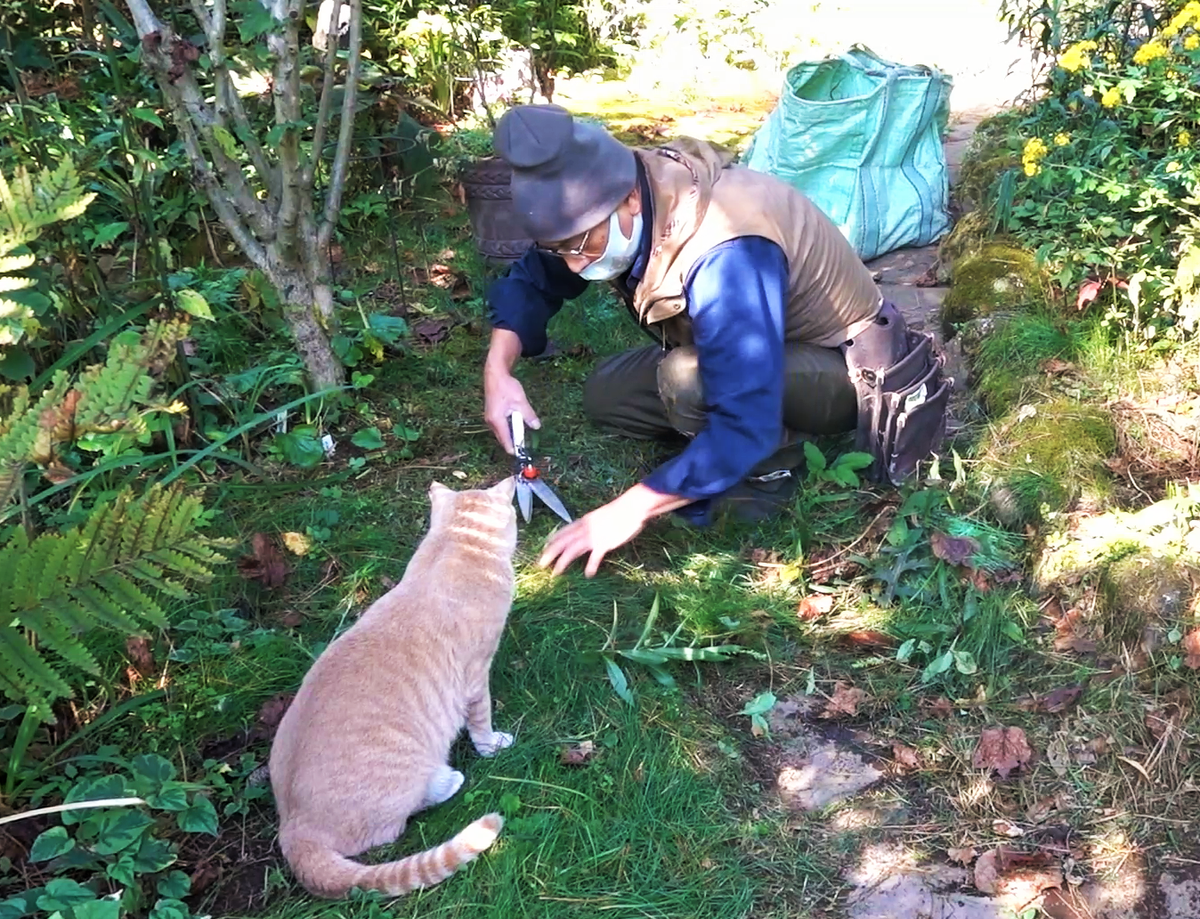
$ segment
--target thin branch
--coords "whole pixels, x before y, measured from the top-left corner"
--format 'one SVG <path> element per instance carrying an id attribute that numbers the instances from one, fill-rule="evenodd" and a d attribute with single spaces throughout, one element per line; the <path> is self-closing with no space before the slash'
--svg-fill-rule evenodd
<path id="1" fill-rule="evenodd" d="M 195 16 L 200 27 L 205 34 L 209 36 L 210 44 L 212 39 L 213 25 L 203 0 L 191 0 L 191 5 L 192 11 Z"/>
<path id="2" fill-rule="evenodd" d="M 361 48 L 362 0 L 350 0 L 350 42 L 348 52 L 348 68 L 344 84 L 339 137 L 324 212 L 317 239 L 318 247 L 324 249 L 328 247 L 337 221 L 343 189 L 346 181 L 350 152 L 352 144 Z"/>
<path id="3" fill-rule="evenodd" d="M 299 24 L 303 0 L 260 0 L 283 29 L 268 34 L 268 46 L 275 57 L 273 92 L 277 126 L 283 130 L 278 146 L 281 191 L 279 208 L 277 212 L 277 238 L 285 262 L 297 261 L 298 228 L 302 196 L 307 193 L 302 183 L 299 144 L 300 99 L 298 62 L 299 58 Z"/>
<path id="4" fill-rule="evenodd" d="M 338 27 L 343 0 L 334 0 L 331 15 L 331 34 L 327 34 L 321 94 L 319 100 L 312 146 L 309 160 L 303 170 L 301 182 L 304 187 L 312 188 L 315 176 L 320 164 L 331 107 L 338 47 L 340 43 Z"/>
<path id="5" fill-rule="evenodd" d="M 209 54 L 212 65 L 216 92 L 216 109 L 223 115 L 227 112 L 231 113 L 238 132 L 238 136 L 246 148 L 256 171 L 267 188 L 269 199 L 268 204 L 270 211 L 278 207 L 279 183 L 277 172 L 268 161 L 249 120 L 232 80 L 224 49 L 224 41 L 226 30 L 226 0 L 213 0 L 213 12 L 208 30 Z M 202 6 L 203 0 L 193 0 L 193 4 Z"/>

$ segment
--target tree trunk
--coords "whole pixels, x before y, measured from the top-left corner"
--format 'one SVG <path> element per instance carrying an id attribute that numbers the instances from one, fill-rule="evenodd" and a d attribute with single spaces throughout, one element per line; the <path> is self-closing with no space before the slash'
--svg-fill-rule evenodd
<path id="1" fill-rule="evenodd" d="M 299 271 L 292 269 L 276 269 L 268 274 L 279 292 L 285 318 L 297 349 L 309 374 L 315 392 L 340 387 L 345 381 L 345 370 L 332 348 L 329 332 L 321 318 L 325 311 L 320 301 L 327 300 L 332 308 L 332 294 L 327 285 L 315 283 Z"/>

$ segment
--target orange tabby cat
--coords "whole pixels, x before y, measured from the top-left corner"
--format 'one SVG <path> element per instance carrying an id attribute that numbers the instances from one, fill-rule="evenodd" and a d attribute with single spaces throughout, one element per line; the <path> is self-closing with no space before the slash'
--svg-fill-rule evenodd
<path id="1" fill-rule="evenodd" d="M 436 482 L 430 487 L 431 522 L 400 583 L 370 606 L 353 627 L 332 643 L 315 661 L 279 726 L 269 759 L 269 772 L 280 818 L 280 848 L 297 878 L 313 895 L 341 898 L 353 887 L 396 895 L 441 882 L 493 844 L 503 824 L 499 813 L 476 820 L 445 844 L 394 862 L 368 867 L 349 857 L 398 838 L 411 814 L 451 798 L 465 779 L 447 764 L 450 748 L 465 724 L 478 754 L 488 757 L 512 743 L 512 735 L 492 730 L 489 672 L 512 601 L 517 528 L 513 500 L 515 481 L 510 478 L 487 490 L 454 491 Z"/>

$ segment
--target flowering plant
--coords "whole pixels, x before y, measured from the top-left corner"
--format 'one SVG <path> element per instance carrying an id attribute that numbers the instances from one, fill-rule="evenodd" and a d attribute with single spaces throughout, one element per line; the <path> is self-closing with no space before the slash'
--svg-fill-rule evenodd
<path id="1" fill-rule="evenodd" d="M 1165 4 L 1133 41 L 1128 30 L 1092 31 L 1089 36 L 1064 46 L 1048 70 L 1042 96 L 1022 112 L 1006 142 L 1021 164 L 1000 175 L 992 188 L 997 225 L 1034 249 L 1064 289 L 1072 289 L 1089 279 L 1127 281 L 1108 306 L 1107 320 L 1138 344 L 1177 340 L 1200 329 L 1200 155 L 1195 142 L 1200 127 L 1200 0 Z"/>

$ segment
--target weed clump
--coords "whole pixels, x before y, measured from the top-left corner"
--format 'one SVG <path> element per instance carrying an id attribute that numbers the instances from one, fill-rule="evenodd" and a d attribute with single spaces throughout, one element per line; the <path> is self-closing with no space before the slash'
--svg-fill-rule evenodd
<path id="1" fill-rule="evenodd" d="M 994 416 L 1002 415 L 1020 402 L 1027 400 L 1041 377 L 1041 368 L 1045 362 L 1054 359 L 1069 361 L 1075 358 L 1077 346 L 1072 330 L 1044 315 L 1029 315 L 1015 321 L 996 324 L 991 333 L 981 338 L 974 348 L 973 363 L 976 376 L 976 392 L 985 408 Z"/>
<path id="2" fill-rule="evenodd" d="M 948 337 L 952 335 L 957 326 L 974 318 L 999 312 L 1017 310 L 1044 303 L 1046 299 L 1045 278 L 1033 255 L 1014 245 L 994 242 L 983 246 L 976 252 L 962 256 L 951 269 L 952 285 L 942 304 L 940 319 Z"/>
<path id="3" fill-rule="evenodd" d="M 1106 504 L 1112 492 L 1111 476 L 1104 462 L 1115 450 L 1115 434 L 1111 416 L 1099 407 L 1078 404 L 1068 399 L 1061 399 L 1009 411 L 981 442 L 978 457 L 993 508 L 1002 522 L 1010 526 L 1034 523 L 1052 513 L 1064 511 L 1080 503 L 1099 508 Z"/>

